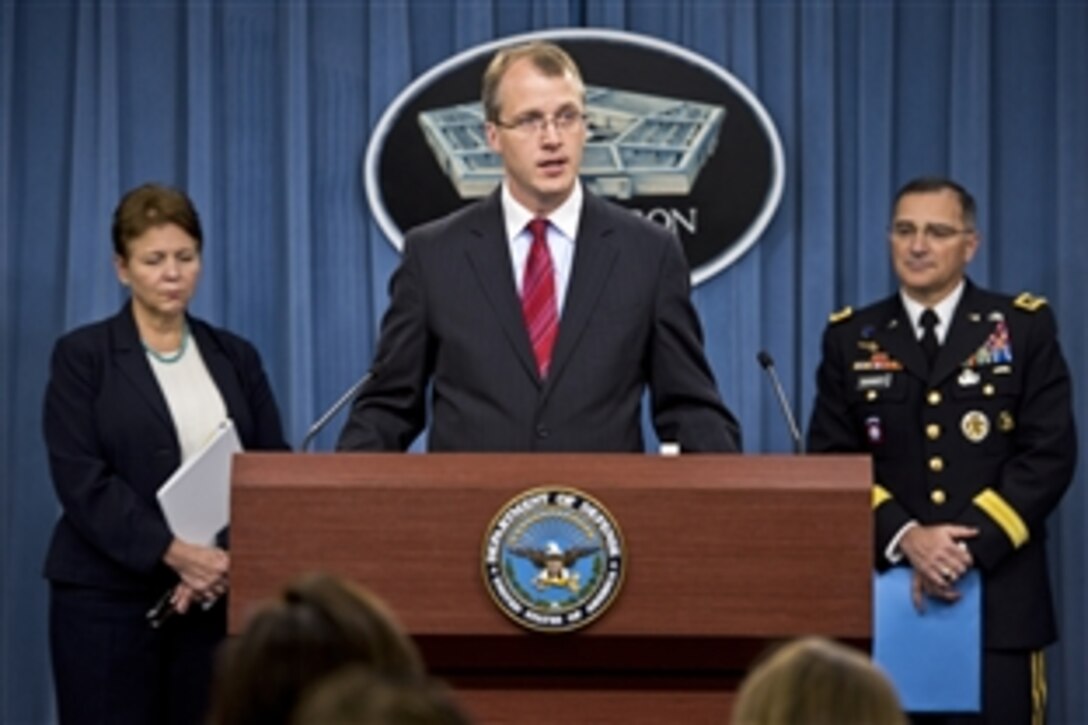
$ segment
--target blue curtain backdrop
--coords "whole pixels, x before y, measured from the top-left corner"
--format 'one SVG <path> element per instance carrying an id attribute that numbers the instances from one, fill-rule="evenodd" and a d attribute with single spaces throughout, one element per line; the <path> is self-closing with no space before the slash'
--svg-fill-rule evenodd
<path id="1" fill-rule="evenodd" d="M 452 54 L 494 38 L 546 28 L 603 27 L 634 31 L 678 43 L 726 67 L 761 98 L 782 133 L 788 170 L 782 206 L 760 242 L 734 266 L 695 290 L 721 392 L 742 421 L 749 452 L 790 451 L 786 429 L 754 357 L 761 347 L 772 353 L 802 421 L 811 407 L 821 331 L 831 309 L 875 300 L 894 289 L 884 238 L 890 196 L 900 183 L 916 174 L 949 173 L 977 193 L 984 242 L 970 273 L 983 286 L 1045 294 L 1056 308 L 1076 384 L 1075 410 L 1088 431 L 1086 298 L 1088 201 L 1088 4 L 1060 0 L 1000 2 L 753 0 L 406 0 L 283 2 L 0 0 L 0 413 L 0 723 L 40 723 L 53 718 L 45 623 L 46 590 L 39 573 L 47 537 L 57 512 L 40 435 L 40 411 L 50 345 L 61 332 L 115 311 L 123 298 L 110 266 L 109 215 L 121 191 L 147 179 L 163 180 L 188 188 L 206 221 L 205 273 L 194 312 L 250 337 L 262 351 L 292 440 L 368 366 L 396 254 L 380 233 L 365 204 L 360 169 L 369 132 L 388 103 L 414 78 Z M 1051 524 L 1063 641 L 1050 651 L 1052 722 L 1088 722 L 1085 687 L 1088 497 L 1080 474 Z M 331 448 L 334 429 L 318 437 L 317 448 Z"/>

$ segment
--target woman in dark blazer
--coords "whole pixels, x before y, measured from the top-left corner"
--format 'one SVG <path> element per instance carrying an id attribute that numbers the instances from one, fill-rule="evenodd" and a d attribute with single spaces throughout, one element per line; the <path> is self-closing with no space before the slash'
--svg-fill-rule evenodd
<path id="1" fill-rule="evenodd" d="M 174 538 L 155 497 L 158 487 L 203 444 L 226 417 L 232 419 L 244 449 L 286 449 L 279 413 L 257 351 L 247 340 L 187 315 L 187 309 L 201 272 L 202 235 L 198 215 L 190 200 L 177 189 L 147 184 L 125 194 L 115 212 L 112 231 L 116 272 L 132 295 L 116 315 L 65 334 L 55 345 L 44 409 L 44 431 L 52 477 L 62 509 L 45 562 L 45 576 L 50 580 L 50 643 L 59 717 L 62 723 L 192 723 L 202 721 L 206 713 L 214 650 L 225 634 L 225 601 L 229 580 L 229 555 L 221 547 Z M 151 627 L 146 614 L 166 591 L 173 591 L 168 604 L 178 613 L 158 628 Z"/>

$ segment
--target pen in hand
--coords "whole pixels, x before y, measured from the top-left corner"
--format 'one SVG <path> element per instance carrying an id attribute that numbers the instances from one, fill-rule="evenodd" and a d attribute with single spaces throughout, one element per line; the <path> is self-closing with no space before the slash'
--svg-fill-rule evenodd
<path id="1" fill-rule="evenodd" d="M 153 607 L 146 612 L 146 617 L 150 626 L 154 629 L 158 629 L 175 614 L 177 613 L 172 601 L 175 589 L 171 588 L 159 599 Z"/>
<path id="2" fill-rule="evenodd" d="M 184 614 L 185 612 L 178 609 L 175 602 L 175 598 L 177 594 L 177 587 L 173 587 L 167 591 L 145 615 L 152 629 L 158 629 L 176 614 Z M 204 599 L 200 604 L 203 611 L 208 611 L 217 603 L 218 598 Z M 185 607 L 186 612 L 189 607 Z"/>

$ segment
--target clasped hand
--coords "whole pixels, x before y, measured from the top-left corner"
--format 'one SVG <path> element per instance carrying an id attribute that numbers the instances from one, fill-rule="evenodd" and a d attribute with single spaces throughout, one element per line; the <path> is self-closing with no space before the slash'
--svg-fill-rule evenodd
<path id="1" fill-rule="evenodd" d="M 918 611 L 924 611 L 924 595 L 951 602 L 957 601 L 961 595 L 953 586 L 975 563 L 964 541 L 977 535 L 978 529 L 955 524 L 915 525 L 903 535 L 899 547 L 912 565 L 914 572 L 912 583 L 912 601 Z"/>
<path id="2" fill-rule="evenodd" d="M 189 543 L 179 539 L 174 539 L 164 557 L 165 563 L 176 571 L 181 581 L 175 588 L 171 596 L 171 605 L 179 613 L 185 613 L 194 601 L 210 604 L 226 593 L 229 587 L 229 556 L 223 549 Z"/>

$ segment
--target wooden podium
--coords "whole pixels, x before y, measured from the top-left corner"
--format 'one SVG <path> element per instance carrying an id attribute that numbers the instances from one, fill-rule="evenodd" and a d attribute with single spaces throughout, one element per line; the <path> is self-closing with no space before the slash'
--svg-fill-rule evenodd
<path id="1" fill-rule="evenodd" d="M 751 663 L 770 642 L 803 634 L 821 634 L 867 646 L 871 633 L 871 466 L 865 456 L 764 456 L 710 455 L 667 457 L 613 454 L 317 454 L 253 453 L 235 457 L 232 496 L 230 629 L 237 634 L 253 604 L 276 595 L 282 585 L 304 571 L 323 570 L 361 582 L 390 604 L 422 649 L 432 672 L 453 684 L 461 701 L 480 723 L 727 723 L 732 694 Z M 539 487 L 576 487 L 600 501 L 618 522 L 624 537 L 626 580 L 613 606 L 584 630 L 557 634 L 526 631 L 508 619 L 490 598 L 482 574 L 483 540 L 495 515 L 523 490 Z"/>

